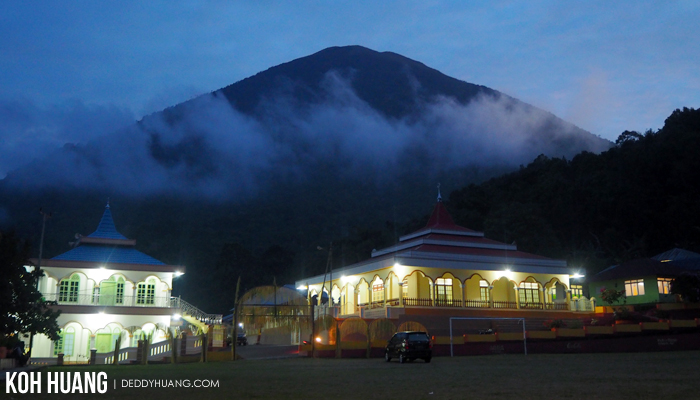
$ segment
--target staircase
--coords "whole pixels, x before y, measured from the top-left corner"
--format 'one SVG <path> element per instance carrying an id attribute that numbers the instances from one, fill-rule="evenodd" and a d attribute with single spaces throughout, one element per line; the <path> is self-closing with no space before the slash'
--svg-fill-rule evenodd
<path id="1" fill-rule="evenodd" d="M 204 333 L 208 333 L 209 325 L 214 324 L 222 324 L 223 314 L 208 314 L 189 303 L 183 300 L 179 297 L 171 297 L 170 302 L 170 308 L 179 309 L 182 319 L 200 328 Z"/>

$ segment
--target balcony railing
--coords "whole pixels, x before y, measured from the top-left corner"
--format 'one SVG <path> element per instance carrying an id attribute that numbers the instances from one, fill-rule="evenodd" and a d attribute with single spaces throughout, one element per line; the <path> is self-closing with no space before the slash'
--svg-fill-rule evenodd
<path id="1" fill-rule="evenodd" d="M 436 307 L 463 307 L 462 300 L 448 299 L 435 299 L 434 303 Z"/>
<path id="2" fill-rule="evenodd" d="M 489 302 L 484 300 L 465 300 L 465 307 L 470 308 L 489 308 Z"/>
<path id="3" fill-rule="evenodd" d="M 572 301 L 571 305 L 564 302 L 549 303 L 535 302 L 521 302 L 519 305 L 517 301 L 505 301 L 471 300 L 449 299 L 413 298 L 407 297 L 403 299 L 403 306 L 410 307 L 450 307 L 454 308 L 505 309 L 539 310 L 562 311 L 583 311 L 592 309 L 587 299 L 583 301 Z M 383 308 L 385 305 L 384 301 L 376 301 L 374 302 L 357 304 L 357 309 L 372 310 L 379 308 Z M 386 301 L 386 307 L 398 307 L 400 304 L 400 299 L 392 299 Z"/>
<path id="4" fill-rule="evenodd" d="M 517 308 L 517 304 L 516 302 L 506 301 L 494 301 L 493 304 L 493 308 L 506 309 L 515 309 Z"/>
<path id="5" fill-rule="evenodd" d="M 432 300 L 428 298 L 405 298 L 404 301 L 404 305 L 409 306 L 432 306 Z"/>
<path id="6" fill-rule="evenodd" d="M 569 308 L 567 303 L 545 303 L 545 309 L 550 310 L 568 310 Z"/>
<path id="7" fill-rule="evenodd" d="M 60 305 L 114 306 L 137 307 L 158 307 L 171 308 L 171 297 L 141 296 L 134 296 L 79 294 L 70 294 L 60 295 L 56 293 L 43 294 L 45 300 L 50 301 L 55 301 Z"/>

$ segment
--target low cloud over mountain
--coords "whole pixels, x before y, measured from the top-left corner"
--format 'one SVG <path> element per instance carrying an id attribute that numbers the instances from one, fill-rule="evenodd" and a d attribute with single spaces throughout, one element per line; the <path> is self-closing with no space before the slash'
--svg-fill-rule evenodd
<path id="1" fill-rule="evenodd" d="M 432 175 L 471 166 L 516 166 L 527 163 L 540 154 L 570 157 L 583 150 L 599 152 L 608 148 L 611 144 L 546 112 L 490 89 L 455 80 L 416 62 L 392 53 L 379 53 L 359 47 L 331 48 L 273 68 L 228 87 L 146 117 L 137 123 L 111 133 L 81 138 L 81 144 L 67 144 L 49 156 L 44 153 L 29 165 L 8 174 L 5 184 L 27 188 L 77 188 L 139 196 L 170 194 L 218 199 L 247 199 L 263 193 L 271 183 L 304 181 L 320 168 L 331 169 L 335 174 L 381 182 L 408 170 L 419 170 Z M 76 123 L 87 126 L 74 128 L 86 132 L 95 127 L 108 126 L 97 112 L 95 121 L 81 121 L 77 111 Z M 20 129 L 31 131 L 31 119 Z"/>

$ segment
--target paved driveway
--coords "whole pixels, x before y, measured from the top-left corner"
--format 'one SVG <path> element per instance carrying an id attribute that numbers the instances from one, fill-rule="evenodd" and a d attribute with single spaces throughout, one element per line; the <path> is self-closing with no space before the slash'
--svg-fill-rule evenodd
<path id="1" fill-rule="evenodd" d="M 296 345 L 289 346 L 271 345 L 257 345 L 251 344 L 246 346 L 238 346 L 236 349 L 237 353 L 241 358 L 249 360 L 260 359 L 269 359 L 299 357 L 298 346 Z"/>

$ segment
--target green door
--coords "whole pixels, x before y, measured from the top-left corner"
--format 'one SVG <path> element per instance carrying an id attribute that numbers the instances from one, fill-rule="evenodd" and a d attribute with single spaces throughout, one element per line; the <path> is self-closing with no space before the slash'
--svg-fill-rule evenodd
<path id="1" fill-rule="evenodd" d="M 117 283 L 108 281 L 104 281 L 100 284 L 100 288 L 99 305 L 114 305 L 115 303 Z"/>
<path id="2" fill-rule="evenodd" d="M 96 345 L 97 353 L 105 353 L 109 352 L 113 350 L 112 345 L 112 334 L 108 333 L 100 333 L 96 335 Z"/>

